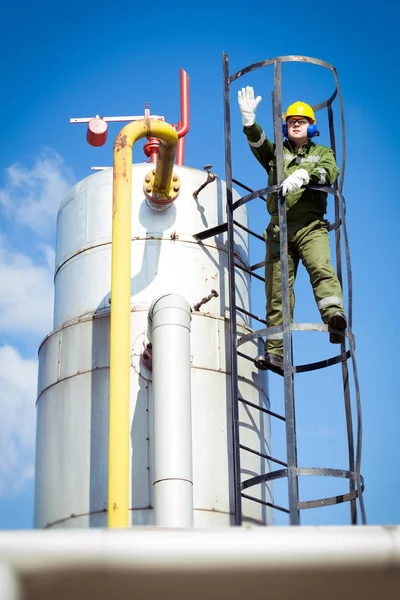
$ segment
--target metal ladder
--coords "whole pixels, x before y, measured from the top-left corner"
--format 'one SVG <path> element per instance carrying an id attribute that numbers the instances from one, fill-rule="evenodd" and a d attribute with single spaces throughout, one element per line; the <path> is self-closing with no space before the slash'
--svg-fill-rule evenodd
<path id="1" fill-rule="evenodd" d="M 362 524 L 367 524 L 363 499 L 364 483 L 361 473 L 362 423 L 361 404 L 355 352 L 355 340 L 352 330 L 352 275 L 345 216 L 345 202 L 342 193 L 346 153 L 343 103 L 337 73 L 333 66 L 321 60 L 302 56 L 283 56 L 255 63 L 229 76 L 228 55 L 223 53 L 225 159 L 227 196 L 227 222 L 194 235 L 197 240 L 203 240 L 222 232 L 227 232 L 229 281 L 230 349 L 232 413 L 233 464 L 235 495 L 234 523 L 240 526 L 242 522 L 242 498 L 256 501 L 288 514 L 290 525 L 300 525 L 300 510 L 350 502 L 350 524 L 358 524 L 357 505 L 358 499 Z M 282 67 L 283 62 L 299 62 L 312 64 L 328 69 L 334 77 L 335 91 L 327 100 L 313 107 L 314 111 L 327 108 L 331 148 L 336 153 L 336 146 L 332 103 L 336 97 L 339 101 L 342 135 L 342 161 L 339 180 L 333 187 L 309 186 L 335 196 L 335 220 L 329 229 L 335 232 L 336 272 L 341 285 L 343 278 L 341 244 L 343 240 L 346 265 L 348 296 L 348 325 L 346 335 L 349 347 L 346 351 L 346 341 L 342 342 L 339 355 L 319 362 L 294 366 L 292 351 L 292 331 L 329 331 L 326 325 L 311 323 L 291 323 L 289 299 L 286 213 L 285 200 L 281 193 L 279 185 L 253 191 L 247 186 L 232 178 L 230 112 L 230 85 L 242 76 L 262 67 L 274 66 L 274 88 L 272 99 L 278 182 L 284 179 L 282 120 L 282 95 L 281 91 Z M 284 416 L 263 408 L 271 417 L 285 421 L 287 457 L 285 461 L 269 456 L 262 456 L 283 467 L 243 481 L 241 476 L 240 451 L 258 452 L 240 444 L 239 415 L 239 403 L 246 403 L 245 399 L 240 397 L 238 387 L 238 357 L 253 360 L 238 349 L 247 341 L 277 333 L 283 333 L 284 356 L 283 369 L 284 403 Z M 265 196 L 273 192 L 278 193 L 280 236 L 280 255 L 282 279 L 282 326 L 265 328 L 240 337 L 237 330 L 237 309 L 266 326 L 266 321 L 256 315 L 237 308 L 235 290 L 235 271 L 240 266 L 235 263 L 234 244 L 234 227 L 243 229 L 252 236 L 263 241 L 263 237 L 234 220 L 234 210 L 258 197 L 266 200 Z M 341 363 L 348 450 L 348 469 L 339 469 L 312 467 L 302 467 L 298 466 L 294 384 L 294 375 L 327 367 Z M 299 480 L 300 476 L 320 476 L 342 478 L 349 480 L 349 493 L 306 501 L 299 501 Z M 281 478 L 287 478 L 288 496 L 287 508 L 252 497 L 246 491 L 254 486 L 266 484 Z M 353 421 L 348 359 L 352 365 L 357 423 L 355 441 L 353 431 Z M 233 202 L 233 183 L 250 193 Z M 248 274 L 264 281 L 255 271 L 265 263 L 261 262 L 250 267 Z"/>

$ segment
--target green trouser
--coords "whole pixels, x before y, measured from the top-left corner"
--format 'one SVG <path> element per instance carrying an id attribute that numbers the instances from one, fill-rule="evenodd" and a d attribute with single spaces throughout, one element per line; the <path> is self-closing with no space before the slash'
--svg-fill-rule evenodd
<path id="1" fill-rule="evenodd" d="M 329 222 L 323 219 L 316 220 L 301 228 L 293 224 L 288 223 L 288 259 L 289 281 L 290 315 L 293 322 L 294 302 L 294 293 L 293 288 L 300 258 L 309 275 L 314 294 L 323 322 L 327 323 L 332 313 L 339 311 L 344 312 L 341 286 L 335 274 L 334 269 L 330 261 L 330 248 L 328 230 Z M 267 324 L 268 328 L 282 324 L 282 304 L 279 226 L 270 223 L 266 231 L 266 270 Z M 277 334 L 266 340 L 265 351 L 269 353 L 283 356 L 283 343 L 282 334 Z"/>

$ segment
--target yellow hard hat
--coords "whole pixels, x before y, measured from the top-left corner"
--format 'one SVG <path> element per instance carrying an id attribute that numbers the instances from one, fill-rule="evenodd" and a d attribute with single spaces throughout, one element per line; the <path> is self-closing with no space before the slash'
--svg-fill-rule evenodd
<path id="1" fill-rule="evenodd" d="M 295 116 L 303 116 L 309 119 L 313 124 L 316 123 L 314 112 L 311 106 L 301 101 L 296 101 L 288 107 L 285 116 L 285 122 L 289 118 Z"/>

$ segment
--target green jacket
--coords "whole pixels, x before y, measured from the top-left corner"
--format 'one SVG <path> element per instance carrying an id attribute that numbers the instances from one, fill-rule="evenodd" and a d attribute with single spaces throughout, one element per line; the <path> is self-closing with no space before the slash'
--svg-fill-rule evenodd
<path id="1" fill-rule="evenodd" d="M 299 168 L 303 168 L 307 170 L 310 176 L 309 185 L 317 184 L 331 186 L 336 179 L 339 173 L 333 151 L 329 148 L 311 141 L 297 150 L 287 139 L 284 143 L 284 174 L 285 178 Z M 304 187 L 298 191 L 286 196 L 287 219 L 288 223 L 295 223 L 302 226 L 316 219 L 322 219 L 326 212 L 327 204 L 327 193 L 314 190 Z M 268 187 L 272 186 L 277 184 L 277 178 L 275 154 L 275 144 L 268 140 L 261 126 L 256 123 L 252 127 L 243 129 L 248 141 L 251 151 L 268 173 Z M 267 196 L 267 207 L 270 214 L 272 223 L 278 224 L 278 195 L 274 193 Z"/>

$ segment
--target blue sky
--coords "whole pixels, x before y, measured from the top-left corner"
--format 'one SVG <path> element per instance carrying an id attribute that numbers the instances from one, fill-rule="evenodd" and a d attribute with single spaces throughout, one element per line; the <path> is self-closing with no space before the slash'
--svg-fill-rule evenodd
<path id="1" fill-rule="evenodd" d="M 152 113 L 164 115 L 167 122 L 176 123 L 179 117 L 179 68 L 185 69 L 190 79 L 191 130 L 186 138 L 185 165 L 201 169 L 207 162 L 224 179 L 222 52 L 228 53 L 232 73 L 252 63 L 277 56 L 299 54 L 324 60 L 336 66 L 343 95 L 347 132 L 347 155 L 344 191 L 353 271 L 354 324 L 364 420 L 362 472 L 366 481 L 365 504 L 369 524 L 400 523 L 397 446 L 400 433 L 397 368 L 399 323 L 397 310 L 399 250 L 396 242 L 399 214 L 396 122 L 391 123 L 391 113 L 397 114 L 398 86 L 394 84 L 398 6 L 389 15 L 382 2 L 368 7 L 358 1 L 302 7 L 297 2 L 240 4 L 234 9 L 222 2 L 189 4 L 181 2 L 124 3 L 118 11 L 113 3 L 38 0 L 34 3 L 18 0 L 3 6 L 0 27 L 2 93 L 0 99 L 2 142 L 0 153 L 0 397 L 0 530 L 32 527 L 37 347 L 52 327 L 52 290 L 56 211 L 67 189 L 90 173 L 91 165 L 112 165 L 112 141 L 121 126 L 109 126 L 109 141 L 101 150 L 87 146 L 84 127 L 68 123 L 71 117 L 142 114 L 146 100 Z M 346 445 L 339 369 L 335 367 L 317 374 L 299 376 L 296 391 L 298 407 L 299 458 L 302 465 L 346 468 Z M 272 69 L 261 69 L 232 86 L 233 176 L 255 189 L 265 187 L 265 173 L 252 157 L 243 134 L 235 96 L 240 85 L 253 85 L 263 99 L 256 115 L 268 134 L 272 133 L 271 104 Z M 293 64 L 283 71 L 283 104 L 301 99 L 312 104 L 325 100 L 334 90 L 332 76 L 320 68 Z M 303 267 L 296 283 L 296 321 L 320 321 Z M 308 334 L 294 344 L 297 363 L 334 354 L 322 334 Z M 305 512 L 303 523 L 348 523 L 348 506 Z M 269 222 L 264 208 L 255 201 L 249 209 L 251 224 L 262 228 Z M 275 455 L 284 455 L 283 431 L 276 430 L 273 439 Z M 262 289 L 254 288 L 254 311 L 262 315 L 264 302 Z M 281 401 L 280 382 L 271 377 L 271 395 L 277 407 Z M 316 481 L 304 483 L 304 493 L 312 497 L 320 495 Z M 327 142 L 324 116 L 320 116 L 321 143 Z M 262 259 L 262 248 L 252 248 L 252 263 Z M 143 153 L 135 146 L 134 160 L 142 163 Z M 336 482 L 332 494 L 346 491 Z"/>

